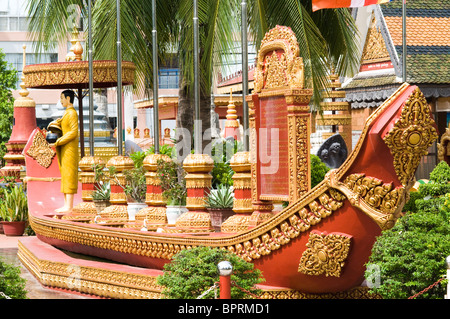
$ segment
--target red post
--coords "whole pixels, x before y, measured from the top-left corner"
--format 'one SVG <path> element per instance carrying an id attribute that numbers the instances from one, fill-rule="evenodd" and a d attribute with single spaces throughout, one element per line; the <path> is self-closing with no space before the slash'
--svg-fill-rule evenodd
<path id="1" fill-rule="evenodd" d="M 220 299 L 231 299 L 231 282 L 232 266 L 230 262 L 226 261 L 223 261 L 218 264 L 218 268 L 220 277 Z"/>
<path id="2" fill-rule="evenodd" d="M 231 299 L 231 276 L 220 276 L 220 299 Z"/>

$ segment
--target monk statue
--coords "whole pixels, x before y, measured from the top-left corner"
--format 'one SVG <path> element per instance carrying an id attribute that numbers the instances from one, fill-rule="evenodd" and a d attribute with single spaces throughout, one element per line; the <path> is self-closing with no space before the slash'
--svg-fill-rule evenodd
<path id="1" fill-rule="evenodd" d="M 60 129 L 61 135 L 54 144 L 49 144 L 56 148 L 59 167 L 61 174 L 61 191 L 64 195 L 64 206 L 54 211 L 61 213 L 68 213 L 72 211 L 73 207 L 74 196 L 77 192 L 78 186 L 78 163 L 79 159 L 78 148 L 79 144 L 78 119 L 77 113 L 73 105 L 75 94 L 72 90 L 66 90 L 61 93 L 60 99 L 62 106 L 66 109 L 62 118 L 60 118 L 50 123 L 48 127 L 49 130 Z"/>

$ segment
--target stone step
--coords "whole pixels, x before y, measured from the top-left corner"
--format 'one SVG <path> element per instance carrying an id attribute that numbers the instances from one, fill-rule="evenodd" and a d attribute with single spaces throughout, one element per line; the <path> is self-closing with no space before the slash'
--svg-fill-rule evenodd
<path id="1" fill-rule="evenodd" d="M 129 299 L 157 299 L 161 298 L 162 287 L 156 284 L 157 276 L 162 275 L 164 271 L 126 265 L 102 259 L 61 250 L 43 242 L 36 237 L 22 237 L 18 243 L 18 257 L 23 264 L 36 278 L 41 284 L 50 288 L 56 288 L 78 293 L 82 293 L 106 298 Z"/>

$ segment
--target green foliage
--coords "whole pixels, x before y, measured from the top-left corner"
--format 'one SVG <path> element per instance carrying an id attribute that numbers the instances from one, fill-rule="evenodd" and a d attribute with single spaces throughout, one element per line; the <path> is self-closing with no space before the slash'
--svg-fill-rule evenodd
<path id="1" fill-rule="evenodd" d="M 12 299 L 27 299 L 27 291 L 25 290 L 26 280 L 20 277 L 21 272 L 19 267 L 16 267 L 10 264 L 6 263 L 0 259 L 0 299 L 5 299 L 8 297 Z"/>
<path id="2" fill-rule="evenodd" d="M 211 156 L 214 161 L 214 166 L 211 172 L 212 177 L 212 187 L 217 189 L 219 185 L 233 186 L 233 181 L 232 177 L 234 173 L 230 165 L 230 160 L 232 156 L 242 148 L 241 142 L 225 140 L 214 144 L 211 150 Z"/>
<path id="3" fill-rule="evenodd" d="M 205 207 L 212 209 L 232 209 L 233 205 L 234 198 L 232 188 L 226 185 L 219 185 L 217 189 L 211 190 L 209 194 L 205 200 Z"/>
<path id="4" fill-rule="evenodd" d="M 186 191 L 185 171 L 177 162 L 173 161 L 165 161 L 161 159 L 157 161 L 157 174 L 159 179 L 162 192 L 163 199 L 167 201 L 167 205 L 177 205 L 184 206 L 186 203 L 187 189 Z"/>
<path id="5" fill-rule="evenodd" d="M 410 196 L 408 201 L 404 206 L 403 211 L 408 212 L 415 212 L 417 211 L 416 200 L 423 199 L 423 194 L 418 191 L 414 191 L 416 192 L 410 192 L 409 196 Z"/>
<path id="6" fill-rule="evenodd" d="M 411 193 L 411 197 L 405 209 L 407 212 L 404 217 L 400 218 L 392 229 L 384 231 L 374 245 L 369 263 L 379 265 L 381 284 L 377 287 L 372 288 L 374 292 L 378 293 L 385 298 L 408 298 L 428 287 L 441 278 L 445 274 L 446 268 L 445 258 L 450 254 L 450 243 L 448 239 L 450 234 L 450 194 L 446 193 L 447 187 L 447 180 L 443 173 L 447 168 L 442 164 L 437 166 L 430 175 L 431 183 L 421 185 L 418 192 Z M 415 298 L 436 299 L 442 299 L 445 294 L 445 280 L 439 284 Z M 370 279 L 371 273 L 366 271 L 366 278 Z M 441 170 L 441 175 L 435 174 Z"/>
<path id="7" fill-rule="evenodd" d="M 233 266 L 233 272 L 231 276 L 231 281 L 236 283 L 240 287 L 257 295 L 260 291 L 253 286 L 264 281 L 260 270 L 254 268 L 253 264 L 245 261 L 236 255 L 226 250 L 208 247 L 197 247 L 187 250 L 183 250 L 174 256 L 171 263 L 164 265 L 164 275 L 157 277 L 157 283 L 165 287 L 163 294 L 166 298 L 173 299 L 195 299 L 220 280 L 217 268 L 218 263 L 225 260 L 229 261 Z M 239 299 L 252 298 L 237 287 L 231 286 L 231 298 Z M 210 291 L 204 298 L 214 298 L 214 291 Z"/>
<path id="8" fill-rule="evenodd" d="M 127 200 L 135 202 L 141 203 L 145 202 L 147 185 L 146 184 L 145 171 L 143 167 L 136 167 L 123 171 L 123 175 L 125 176 L 125 185 L 123 185 L 117 177 L 117 169 L 113 166 L 109 166 L 109 174 L 110 178 L 114 179 L 115 183 L 121 187 L 124 191 L 127 196 Z"/>
<path id="9" fill-rule="evenodd" d="M 123 173 L 125 177 L 126 184 L 124 188 L 124 191 L 127 196 L 132 198 L 135 202 L 142 203 L 145 201 L 147 185 L 146 184 L 145 171 L 143 167 L 134 168 L 129 170 L 125 170 Z"/>
<path id="10" fill-rule="evenodd" d="M 141 151 L 137 151 L 130 154 L 130 157 L 133 161 L 136 168 L 142 167 L 143 163 L 143 161 L 147 155 L 146 152 Z"/>
<path id="11" fill-rule="evenodd" d="M 13 222 L 16 221 L 28 221 L 28 206 L 27 197 L 23 190 L 22 186 L 15 185 L 9 192 L 7 189 L 2 189 L 3 194 L 4 198 L 0 205 L 0 217 L 5 221 Z"/>
<path id="12" fill-rule="evenodd" d="M 8 141 L 12 132 L 14 101 L 12 94 L 12 90 L 15 89 L 17 72 L 14 68 L 5 61 L 5 55 L 0 48 L 0 114 L 2 115 L 0 118 L 0 158 L 3 163 L 3 158 L 6 153 L 6 147 L 5 145 Z"/>
<path id="13" fill-rule="evenodd" d="M 450 182 L 450 168 L 448 164 L 444 161 L 439 162 L 437 165 L 430 174 L 430 181 L 437 183 L 441 183 L 442 184 Z"/>
<path id="14" fill-rule="evenodd" d="M 104 182 L 104 183 L 97 185 L 95 185 L 95 189 L 92 193 L 92 196 L 93 200 L 104 200 L 106 201 L 110 199 L 111 190 L 110 187 L 110 183 L 108 182 Z"/>
<path id="15" fill-rule="evenodd" d="M 315 187 L 318 184 L 323 180 L 326 174 L 330 169 L 326 164 L 321 161 L 319 157 L 313 154 L 310 154 L 311 168 L 311 188 Z"/>
<path id="16" fill-rule="evenodd" d="M 164 145 L 160 145 L 159 150 L 159 154 L 166 155 L 167 155 L 172 158 L 174 158 L 176 153 L 175 149 L 173 146 L 166 144 L 162 144 Z M 154 146 L 151 146 L 145 153 L 145 155 L 154 154 Z"/>
<path id="17" fill-rule="evenodd" d="M 111 191 L 109 179 L 106 175 L 104 169 L 104 165 L 98 164 L 92 166 L 95 174 L 94 182 L 95 180 L 95 189 L 92 194 L 93 201 L 94 200 L 104 200 L 106 201 L 110 199 L 110 195 Z"/>

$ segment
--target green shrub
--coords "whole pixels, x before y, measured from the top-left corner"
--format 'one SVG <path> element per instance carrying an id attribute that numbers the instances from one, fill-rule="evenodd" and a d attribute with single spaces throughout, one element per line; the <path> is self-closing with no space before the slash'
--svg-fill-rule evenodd
<path id="1" fill-rule="evenodd" d="M 27 291 L 25 290 L 26 280 L 20 277 L 20 268 L 4 262 L 0 258 L 0 299 L 4 299 L 8 298 L 15 299 L 27 299 Z"/>
<path id="2" fill-rule="evenodd" d="M 369 262 L 379 266 L 381 284 L 371 289 L 376 293 L 380 294 L 383 298 L 407 298 L 420 292 L 442 278 L 446 271 L 446 258 L 450 253 L 450 226 L 449 222 L 450 214 L 450 194 L 446 193 L 448 184 L 447 179 L 444 175 L 448 173 L 447 164 L 439 164 L 430 175 L 430 183 L 421 185 L 417 194 L 411 193 L 411 197 L 405 210 L 408 211 L 405 216 L 399 219 L 393 228 L 382 232 L 373 247 Z M 442 299 L 445 294 L 445 288 L 446 280 L 415 298 L 436 299 Z M 369 282 L 373 278 L 373 272 L 366 270 L 366 278 Z"/>
<path id="3" fill-rule="evenodd" d="M 211 150 L 211 156 L 214 162 L 213 168 L 211 172 L 212 177 L 212 187 L 217 189 L 219 185 L 232 186 L 233 182 L 232 175 L 233 177 L 234 172 L 230 165 L 231 158 L 234 154 L 242 149 L 241 143 L 236 141 L 224 140 L 215 143 Z"/>
<path id="4" fill-rule="evenodd" d="M 326 174 L 330 169 L 326 164 L 321 161 L 319 157 L 313 154 L 310 154 L 311 180 L 311 188 L 315 187 L 318 184 L 323 180 Z"/>
<path id="5" fill-rule="evenodd" d="M 437 165 L 430 174 L 430 181 L 443 184 L 450 182 L 450 168 L 448 164 L 444 161 L 439 162 Z"/>
<path id="6" fill-rule="evenodd" d="M 233 272 L 231 276 L 231 281 L 236 283 L 240 287 L 256 295 L 260 291 L 253 286 L 263 281 L 260 270 L 254 268 L 253 264 L 245 261 L 236 255 L 226 250 L 208 247 L 196 247 L 191 249 L 183 250 L 174 256 L 171 263 L 164 265 L 164 274 L 157 278 L 157 283 L 165 287 L 163 294 L 166 298 L 173 299 L 195 299 L 219 281 L 219 276 L 217 268 L 218 263 L 225 260 L 229 261 L 233 266 Z M 237 299 L 252 298 L 236 286 L 231 286 L 231 298 Z M 214 291 L 210 291 L 203 298 L 214 298 Z"/>

